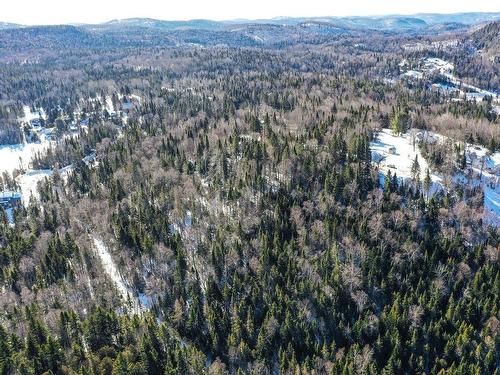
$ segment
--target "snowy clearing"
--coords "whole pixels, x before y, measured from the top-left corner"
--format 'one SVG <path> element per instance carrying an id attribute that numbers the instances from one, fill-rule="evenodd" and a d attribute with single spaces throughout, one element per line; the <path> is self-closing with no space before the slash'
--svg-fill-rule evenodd
<path id="1" fill-rule="evenodd" d="M 399 65 L 400 67 L 401 77 L 420 80 L 433 74 L 437 73 L 441 75 L 441 77 L 448 81 L 447 83 L 433 83 L 431 86 L 442 91 L 453 92 L 458 92 L 461 98 L 470 101 L 481 101 L 487 97 L 491 97 L 494 102 L 500 102 L 499 94 L 495 92 L 486 90 L 480 88 L 466 83 L 457 78 L 453 73 L 454 69 L 454 65 L 444 60 L 437 58 L 432 58 L 428 57 L 417 62 L 418 67 L 413 69 L 407 69 L 410 65 L 406 59 L 402 60 Z"/>
<path id="2" fill-rule="evenodd" d="M 50 146 L 50 142 L 44 138 L 40 143 L 30 143 L 11 145 L 0 145 L 0 173 L 5 172 L 11 174 L 16 169 L 28 169 L 33 158 L 38 153 L 44 153 Z"/>
<path id="3" fill-rule="evenodd" d="M 27 105 L 23 105 L 24 118 L 20 119 L 21 120 L 25 122 L 29 122 L 32 120 L 39 119 L 40 117 L 44 119 L 46 119 L 46 115 L 42 107 L 35 110 L 35 112 L 31 112 L 31 107 Z"/>
<path id="4" fill-rule="evenodd" d="M 21 191 L 22 199 L 24 206 L 28 206 L 30 199 L 31 194 L 35 199 L 39 198 L 37 187 L 37 183 L 53 175 L 53 171 L 48 169 L 46 170 L 30 170 L 23 174 L 19 176 L 16 180 L 20 187 Z"/>
<path id="5" fill-rule="evenodd" d="M 370 143 L 370 147 L 372 154 L 372 160 L 378 163 L 380 169 L 385 175 L 390 170 L 392 174 L 396 173 L 399 178 L 408 179 L 412 177 L 411 170 L 412 165 L 416 156 L 420 167 L 420 181 L 425 178 L 428 165 L 422 156 L 418 147 L 415 132 L 409 132 L 400 136 L 395 135 L 391 129 L 382 129 L 377 135 L 375 140 Z M 430 174 L 432 182 L 440 182 L 441 178 L 435 174 Z"/>
<path id="6" fill-rule="evenodd" d="M 39 199 L 39 195 L 37 187 L 38 182 L 42 181 L 46 178 L 50 178 L 53 174 L 54 171 L 49 169 L 45 169 L 41 170 L 29 170 L 25 173 L 17 176 L 16 181 L 20 187 L 22 198 L 23 203 L 26 208 L 29 204 L 31 195 L 37 200 Z M 66 181 L 70 172 L 73 170 L 73 166 L 69 164 L 69 166 L 59 169 L 59 172 L 63 180 Z"/>
<path id="7" fill-rule="evenodd" d="M 390 170 L 393 176 L 395 172 L 399 178 L 405 180 L 411 178 L 411 169 L 413 161 L 417 158 L 420 168 L 420 178 L 421 182 L 425 177 L 428 164 L 422 156 L 418 147 L 419 140 L 428 143 L 444 142 L 449 139 L 437 133 L 425 131 L 425 132 L 413 130 L 405 134 L 398 136 L 388 129 L 382 129 L 376 136 L 375 140 L 370 143 L 370 148 L 373 162 L 377 164 L 381 173 L 380 180 L 382 186 L 385 177 Z M 486 221 L 496 226 L 500 226 L 500 152 L 491 153 L 483 146 L 467 144 L 466 149 L 467 170 L 472 174 L 468 177 L 462 172 L 458 172 L 451 178 L 454 183 L 460 185 L 466 185 L 470 183 L 474 186 L 481 186 L 484 193 L 484 212 Z M 442 189 L 443 177 L 430 170 L 431 183 L 430 192 L 432 194 Z"/>

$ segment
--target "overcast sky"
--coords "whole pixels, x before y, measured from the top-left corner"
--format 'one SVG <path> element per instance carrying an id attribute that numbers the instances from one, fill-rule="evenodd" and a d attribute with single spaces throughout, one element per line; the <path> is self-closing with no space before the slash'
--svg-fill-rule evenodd
<path id="1" fill-rule="evenodd" d="M 449 13 L 478 11 L 485 12 L 500 11 L 500 0 L 287 0 L 147 0 L 1 0 L 0 21 L 27 24 L 96 23 L 116 19 L 135 17 L 147 17 L 168 20 L 183 20 L 200 18 L 217 20 L 243 18 L 250 19 L 290 16 L 295 17 L 365 15 L 432 13 Z"/>

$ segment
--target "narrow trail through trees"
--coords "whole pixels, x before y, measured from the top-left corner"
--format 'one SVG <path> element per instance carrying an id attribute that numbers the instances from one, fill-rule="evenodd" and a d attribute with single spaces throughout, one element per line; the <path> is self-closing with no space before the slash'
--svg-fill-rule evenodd
<path id="1" fill-rule="evenodd" d="M 124 301 L 128 309 L 131 314 L 140 314 L 145 310 L 136 296 L 133 290 L 125 282 L 118 270 L 107 247 L 102 240 L 96 237 L 92 236 L 96 253 L 100 260 L 103 268 L 105 272 L 113 282 Z"/>

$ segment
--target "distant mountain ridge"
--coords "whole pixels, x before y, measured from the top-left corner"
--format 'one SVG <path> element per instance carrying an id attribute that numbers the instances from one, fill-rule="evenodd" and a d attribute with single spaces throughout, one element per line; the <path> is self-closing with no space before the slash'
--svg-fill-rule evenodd
<path id="1" fill-rule="evenodd" d="M 13 23 L 4 22 L 0 22 L 0 30 L 5 29 L 16 28 L 21 27 L 21 25 Z"/>
<path id="2" fill-rule="evenodd" d="M 0 23 L 0 53 L 33 49 L 76 48 L 112 48 L 197 45 L 204 46 L 220 45 L 234 47 L 282 47 L 295 44 L 319 44 L 352 38 L 362 38 L 368 31 L 370 35 L 389 36 L 396 35 L 416 36 L 435 35 L 445 32 L 452 32 L 456 31 L 470 33 L 483 24 L 491 23 L 491 19 L 500 19 L 500 13 L 482 14 L 442 15 L 400 16 L 370 17 L 349 17 L 283 18 L 268 20 L 254 20 L 213 21 L 201 19 L 186 21 L 168 21 L 149 18 L 132 18 L 121 20 L 114 20 L 94 25 L 78 25 L 28 26 Z M 485 40 L 492 39 L 497 29 L 488 27 Z M 455 22 L 462 19 L 464 23 Z M 475 21 L 472 25 L 465 23 Z"/>
<path id="3" fill-rule="evenodd" d="M 341 28 L 374 29 L 389 31 L 406 30 L 416 30 L 435 27 L 435 25 L 452 25 L 456 28 L 461 25 L 468 26 L 479 23 L 500 20 L 500 12 L 485 13 L 479 12 L 471 12 L 467 13 L 444 14 L 430 13 L 422 13 L 411 15 L 360 16 L 337 17 L 333 16 L 319 17 L 280 17 L 269 19 L 241 19 L 218 21 L 206 19 L 196 19 L 184 21 L 174 20 L 164 20 L 149 18 L 131 18 L 119 20 L 117 19 L 98 24 L 84 24 L 72 25 L 83 28 L 116 29 L 125 27 L 146 28 L 169 30 L 184 30 L 191 29 L 214 30 L 223 30 L 235 25 L 252 24 L 270 24 L 288 26 L 295 26 L 309 22 L 315 22 L 331 24 Z M 0 29 L 30 27 L 17 24 L 0 22 Z"/>

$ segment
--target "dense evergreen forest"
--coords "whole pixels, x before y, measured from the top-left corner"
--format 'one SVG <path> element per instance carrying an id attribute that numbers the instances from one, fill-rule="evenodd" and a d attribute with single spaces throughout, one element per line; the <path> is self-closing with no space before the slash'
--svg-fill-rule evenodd
<path id="1" fill-rule="evenodd" d="M 483 193 L 476 187 L 430 193 L 430 180 L 420 178 L 418 159 L 412 165 L 412 179 L 400 179 L 396 173 L 382 176 L 369 148 L 379 129 L 393 128 L 398 134 L 410 129 L 433 130 L 459 141 L 483 145 L 494 151 L 500 147 L 500 121 L 491 111 L 491 102 L 454 102 L 416 82 L 386 80 L 397 73 L 399 61 L 422 53 L 402 51 L 398 46 L 413 40 L 411 36 L 377 35 L 334 37 L 330 40 L 268 47 L 182 46 L 115 46 L 107 51 L 85 48 L 62 50 L 40 49 L 18 50 L 0 63 L 0 138 L 13 144 L 30 135 L 29 130 L 14 130 L 25 105 L 44 109 L 58 142 L 32 159 L 31 168 L 54 171 L 38 185 L 28 204 L 16 207 L 12 224 L 0 209 L 0 374 L 500 374 L 500 232 L 483 218 Z M 457 172 L 464 168 L 464 151 L 459 144 L 421 150 L 433 168 Z M 16 172 L 0 177 L 0 191 L 17 189 Z M 119 282 L 102 256 L 105 248 L 119 273 Z M 87 124 L 71 134 L 71 126 L 87 120 Z M 353 40 L 373 47 L 353 47 Z M 491 75 L 490 87 L 499 81 Z M 109 107 L 122 109 L 117 116 Z M 472 61 L 464 71 L 474 71 Z"/>

